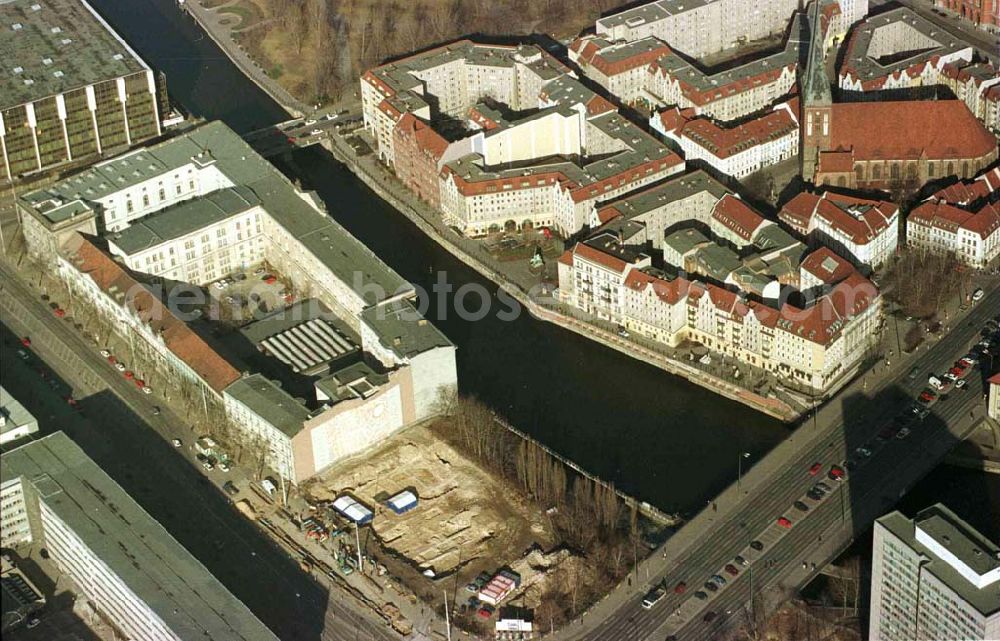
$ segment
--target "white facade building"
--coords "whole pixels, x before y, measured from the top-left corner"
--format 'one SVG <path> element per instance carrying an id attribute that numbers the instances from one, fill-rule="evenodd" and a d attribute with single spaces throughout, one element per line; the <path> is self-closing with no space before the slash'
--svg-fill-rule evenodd
<path id="1" fill-rule="evenodd" d="M 769 166 L 797 156 L 799 148 L 799 127 L 797 111 L 798 100 L 788 103 L 778 104 L 770 113 L 732 128 L 724 128 L 706 118 L 697 117 L 689 110 L 670 109 L 651 115 L 650 127 L 678 145 L 682 151 L 686 162 L 701 160 L 721 173 L 736 178 L 742 178 Z"/>
<path id="2" fill-rule="evenodd" d="M 596 33 L 614 40 L 633 41 L 649 37 L 655 37 L 665 42 L 671 47 L 693 58 L 697 58 L 784 31 L 793 14 L 799 7 L 798 0 L 776 0 L 748 6 L 740 0 L 660 0 L 597 19 Z"/>
<path id="3" fill-rule="evenodd" d="M 886 201 L 879 201 L 829 192 L 818 194 L 804 192 L 796 195 L 779 210 L 779 218 L 797 232 L 833 249 L 856 265 L 878 268 L 894 255 L 897 248 L 901 221 L 898 206 Z"/>
<path id="4" fill-rule="evenodd" d="M 938 504 L 920 512 L 912 521 L 897 511 L 876 520 L 874 528 L 869 633 L 871 641 L 897 641 L 961 639 L 970 641 L 1000 639 L 1000 547 L 983 536 L 943 505 Z"/>
<path id="5" fill-rule="evenodd" d="M 126 637 L 138 641 L 187 641 L 195 638 L 276 641 L 276 637 L 195 559 L 61 431 L 3 454 L 0 499 L 4 505 L 1 535 L 5 545 L 17 546 L 36 542 L 44 546 L 58 570 L 75 584 L 75 591 Z"/>
<path id="6" fill-rule="evenodd" d="M 34 416 L 4 388 L 0 385 L 0 445 L 6 445 L 38 431 L 38 423 Z"/>
<path id="7" fill-rule="evenodd" d="M 984 267 L 1000 256 L 1000 209 L 994 204 L 987 203 L 974 212 L 968 211 L 944 202 L 928 201 L 912 210 L 906 220 L 906 237 L 908 246 L 933 253 L 950 253 L 962 262 L 975 267 Z"/>
<path id="8" fill-rule="evenodd" d="M 724 288 L 681 277 L 668 277 L 648 268 L 649 258 L 617 242 L 612 234 L 605 232 L 568 250 L 559 260 L 559 299 L 598 319 L 612 322 L 647 338 L 675 347 L 686 339 L 824 394 L 848 381 L 876 341 L 881 317 L 881 300 L 877 288 L 854 270 L 803 310 L 787 304 L 775 309 Z"/>

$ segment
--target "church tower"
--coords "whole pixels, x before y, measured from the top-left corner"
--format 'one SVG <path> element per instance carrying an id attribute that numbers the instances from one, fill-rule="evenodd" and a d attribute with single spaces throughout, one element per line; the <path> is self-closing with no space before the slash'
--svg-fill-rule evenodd
<path id="1" fill-rule="evenodd" d="M 813 0 L 809 8 L 808 19 L 810 34 L 809 48 L 806 68 L 800 77 L 800 90 L 802 109 L 800 125 L 800 152 L 801 174 L 805 181 L 812 182 L 816 172 L 820 151 L 830 149 L 830 136 L 832 125 L 832 106 L 833 102 L 829 79 L 825 67 L 825 51 L 824 46 L 826 26 L 820 8 L 820 0 Z"/>

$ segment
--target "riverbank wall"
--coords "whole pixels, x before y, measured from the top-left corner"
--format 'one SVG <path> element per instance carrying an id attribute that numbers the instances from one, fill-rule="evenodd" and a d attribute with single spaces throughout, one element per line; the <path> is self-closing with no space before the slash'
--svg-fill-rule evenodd
<path id="1" fill-rule="evenodd" d="M 293 96 L 275 80 L 269 77 L 266 73 L 233 39 L 231 29 L 220 21 L 213 10 L 202 7 L 197 0 L 178 0 L 178 6 L 181 12 L 191 17 L 237 67 L 276 103 L 293 117 L 300 118 L 310 111 L 306 105 Z"/>
<path id="2" fill-rule="evenodd" d="M 371 190 L 414 223 L 419 229 L 443 248 L 484 277 L 495 283 L 516 300 L 536 318 L 553 323 L 632 357 L 640 360 L 784 422 L 791 422 L 801 417 L 801 412 L 779 399 L 764 397 L 700 370 L 687 363 L 673 359 L 620 337 L 612 331 L 608 331 L 532 299 L 526 291 L 503 274 L 457 245 L 454 240 L 429 221 L 414 207 L 401 199 L 385 185 L 391 177 L 377 175 L 341 146 L 336 139 L 323 140 L 322 145 Z M 374 171 L 382 171 L 377 166 Z"/>

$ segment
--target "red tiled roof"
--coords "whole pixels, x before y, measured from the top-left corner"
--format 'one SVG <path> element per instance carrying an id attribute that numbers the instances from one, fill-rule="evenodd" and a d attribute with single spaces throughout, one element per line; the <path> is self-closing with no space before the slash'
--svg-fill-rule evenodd
<path id="1" fill-rule="evenodd" d="M 845 259 L 835 253 L 828 247 L 821 247 L 807 256 L 802 262 L 800 268 L 808 272 L 826 284 L 834 284 L 843 280 L 855 272 L 854 267 Z"/>
<path id="2" fill-rule="evenodd" d="M 642 291 L 649 288 L 659 299 L 668 304 L 676 304 L 687 294 L 690 284 L 688 280 L 679 277 L 672 280 L 666 280 L 634 268 L 629 274 L 625 281 L 625 286 L 636 291 Z"/>
<path id="3" fill-rule="evenodd" d="M 953 233 L 957 233 L 959 229 L 965 229 L 977 234 L 984 240 L 1000 229 L 1000 208 L 993 204 L 986 204 L 976 212 L 970 212 L 947 203 L 936 201 L 927 201 L 911 211 L 907 220 L 909 224 L 920 224 L 944 230 Z"/>
<path id="4" fill-rule="evenodd" d="M 988 195 L 991 191 L 987 182 L 983 180 L 976 180 L 971 182 L 960 182 L 943 188 L 934 193 L 932 197 L 945 202 L 954 204 L 965 205 L 984 197 Z"/>
<path id="5" fill-rule="evenodd" d="M 607 76 L 609 77 L 641 67 L 647 67 L 660 58 L 671 53 L 670 47 L 658 40 L 654 40 L 656 44 L 650 41 L 644 50 L 636 52 L 632 55 L 615 60 L 609 59 L 601 49 L 591 52 L 590 47 L 585 47 L 585 52 L 580 58 Z"/>
<path id="6" fill-rule="evenodd" d="M 809 192 L 801 192 L 782 206 L 778 214 L 779 219 L 804 233 L 805 233 L 816 207 L 822 196 Z"/>
<path id="7" fill-rule="evenodd" d="M 967 220 L 964 226 L 968 230 L 978 234 L 981 238 L 986 239 L 1000 228 L 1000 209 L 995 204 L 987 203 L 978 210 L 971 218 Z"/>
<path id="8" fill-rule="evenodd" d="M 628 263 L 620 258 L 611 254 L 604 252 L 583 243 L 577 243 L 572 250 L 575 255 L 589 261 L 603 266 L 618 273 L 624 272 Z"/>
<path id="9" fill-rule="evenodd" d="M 734 127 L 728 128 L 722 127 L 709 118 L 701 118 L 687 119 L 685 112 L 674 109 L 661 113 L 661 121 L 667 131 L 679 128 L 679 135 L 687 138 L 700 145 L 719 158 L 726 158 L 756 146 L 793 133 L 798 129 L 798 123 L 786 109 L 778 109 Z"/>
<path id="10" fill-rule="evenodd" d="M 765 221 L 761 215 L 740 199 L 731 194 L 727 194 L 718 201 L 713 209 L 712 217 L 747 241 L 751 239 L 754 233 Z"/>
<path id="11" fill-rule="evenodd" d="M 174 316 L 166 306 L 133 278 L 126 270 L 84 236 L 78 234 L 66 244 L 70 261 L 82 273 L 90 277 L 101 291 L 115 299 L 115 292 L 125 297 L 117 302 L 125 306 L 154 332 L 161 337 L 167 349 L 184 362 L 215 391 L 220 392 L 240 377 L 240 372 L 214 350 L 184 322 Z"/>
<path id="12" fill-rule="evenodd" d="M 823 218 L 829 226 L 849 236 L 855 244 L 866 244 L 887 229 L 890 220 L 897 211 L 897 207 L 888 202 L 857 198 L 827 192 L 817 205 L 815 213 Z M 856 208 L 857 216 L 845 211 L 834 203 Z M 858 207 L 869 206 L 867 210 L 862 212 Z"/>
<path id="13" fill-rule="evenodd" d="M 906 101 L 839 103 L 832 105 L 830 150 L 852 150 L 855 160 L 882 159 L 886 160 L 930 158 L 937 159 L 979 158 L 996 150 L 997 140 L 973 115 L 961 100 L 928 100 L 924 101 Z M 828 169 L 824 166 L 823 171 L 841 171 L 841 169 Z"/>
<path id="14" fill-rule="evenodd" d="M 818 172 L 825 173 L 836 173 L 849 172 L 853 171 L 853 166 L 854 154 L 850 151 L 821 151 L 820 156 Z"/>
<path id="15" fill-rule="evenodd" d="M 406 113 L 396 125 L 397 129 L 404 131 L 416 139 L 418 148 L 438 160 L 443 156 L 448 147 L 448 142 L 429 125 L 425 123 L 411 113 Z"/>

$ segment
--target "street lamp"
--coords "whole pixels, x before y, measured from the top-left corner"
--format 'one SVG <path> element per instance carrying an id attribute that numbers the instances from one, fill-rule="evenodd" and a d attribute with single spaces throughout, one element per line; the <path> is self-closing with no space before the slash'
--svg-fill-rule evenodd
<path id="1" fill-rule="evenodd" d="M 738 494 L 741 495 L 742 461 L 750 456 L 750 452 L 741 452 L 738 458 Z"/>

